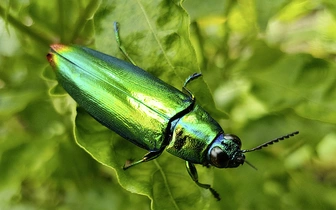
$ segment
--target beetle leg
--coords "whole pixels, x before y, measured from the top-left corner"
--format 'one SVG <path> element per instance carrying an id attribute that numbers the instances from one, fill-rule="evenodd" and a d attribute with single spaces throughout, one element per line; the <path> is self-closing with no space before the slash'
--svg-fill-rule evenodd
<path id="1" fill-rule="evenodd" d="M 212 187 L 211 189 L 211 185 L 207 184 L 205 184 L 199 183 L 198 179 L 198 175 L 197 170 L 194 164 L 188 161 L 186 161 L 186 167 L 189 174 L 195 183 L 200 187 L 207 189 L 211 190 L 210 191 L 217 200 L 220 200 L 220 196 Z"/>
<path id="2" fill-rule="evenodd" d="M 131 63 L 135 66 L 137 66 L 130 56 L 129 55 L 126 50 L 123 46 L 120 39 L 119 32 L 119 24 L 118 22 L 114 22 L 114 28 L 116 41 L 120 50 Z"/>
<path id="3" fill-rule="evenodd" d="M 158 150 L 160 151 L 151 151 L 146 154 L 145 154 L 143 158 L 137 161 L 131 162 L 127 161 L 123 167 L 124 171 L 125 170 L 131 167 L 144 162 L 147 162 L 154 159 L 158 157 L 162 154 L 163 150 Z"/>
<path id="4" fill-rule="evenodd" d="M 186 79 L 186 80 L 183 86 L 183 90 L 189 94 L 193 101 L 195 100 L 195 97 L 194 96 L 189 89 L 186 88 L 188 87 L 186 87 L 188 83 L 197 78 L 203 75 L 200 73 L 195 73 L 191 75 Z"/>

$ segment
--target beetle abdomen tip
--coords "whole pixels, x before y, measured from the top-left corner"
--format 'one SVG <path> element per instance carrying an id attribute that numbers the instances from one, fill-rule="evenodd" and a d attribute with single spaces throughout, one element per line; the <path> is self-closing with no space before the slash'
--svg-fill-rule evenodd
<path id="1" fill-rule="evenodd" d="M 51 49 L 57 52 L 58 51 L 63 49 L 67 47 L 66 45 L 60 44 L 53 44 L 49 46 L 51 47 Z"/>

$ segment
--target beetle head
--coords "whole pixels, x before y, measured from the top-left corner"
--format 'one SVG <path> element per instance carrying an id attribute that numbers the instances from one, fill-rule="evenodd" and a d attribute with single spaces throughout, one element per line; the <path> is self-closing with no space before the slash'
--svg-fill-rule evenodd
<path id="1" fill-rule="evenodd" d="M 230 134 L 222 134 L 218 135 L 211 145 L 208 151 L 208 162 L 212 165 L 219 168 L 233 168 L 237 167 L 245 162 L 254 168 L 256 168 L 245 160 L 245 156 L 244 153 L 259 150 L 282 140 L 287 139 L 295 135 L 299 134 L 299 131 L 296 131 L 289 134 L 276 138 L 251 149 L 241 150 L 241 140 L 236 135 Z"/>
<path id="2" fill-rule="evenodd" d="M 241 140 L 236 135 L 230 134 L 220 134 L 213 142 L 210 147 L 208 151 L 208 160 L 210 163 L 212 165 L 219 168 L 233 168 L 237 167 L 245 162 L 245 156 L 242 152 L 240 148 L 241 148 Z"/>

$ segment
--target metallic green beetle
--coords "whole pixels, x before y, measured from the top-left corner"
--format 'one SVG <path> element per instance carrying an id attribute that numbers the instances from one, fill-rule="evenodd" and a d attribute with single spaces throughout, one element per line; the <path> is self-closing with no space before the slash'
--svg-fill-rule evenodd
<path id="1" fill-rule="evenodd" d="M 197 172 L 194 164 L 210 165 L 220 168 L 232 168 L 237 167 L 245 162 L 245 157 L 243 153 L 258 150 L 275 142 L 299 133 L 295 132 L 268 142 L 250 150 L 241 150 L 241 141 L 237 136 L 225 133 L 218 123 L 201 107 L 195 101 L 194 97 L 185 86 L 201 74 L 194 74 L 187 79 L 183 87 L 183 92 L 171 86 L 138 67 L 132 64 L 94 50 L 84 47 L 53 44 L 47 58 L 56 71 L 57 80 L 79 105 L 98 121 L 124 138 L 149 151 L 142 159 L 125 165 L 125 169 L 140 163 L 155 159 L 165 150 L 172 154 L 185 160 L 187 169 L 194 182 L 201 187 L 208 189 L 219 200 L 219 195 L 210 185 L 199 183 Z"/>

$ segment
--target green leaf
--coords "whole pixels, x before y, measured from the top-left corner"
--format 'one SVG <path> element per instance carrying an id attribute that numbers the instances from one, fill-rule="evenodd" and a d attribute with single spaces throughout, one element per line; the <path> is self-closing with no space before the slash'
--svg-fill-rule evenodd
<path id="1" fill-rule="evenodd" d="M 274 112 L 282 110 L 290 107 L 295 110 L 297 114 L 305 118 L 336 124 L 336 114 L 335 106 L 330 105 L 335 103 L 336 94 L 334 85 L 336 81 L 335 64 L 304 54 L 287 55 L 279 51 L 272 49 L 267 49 L 266 45 L 262 47 L 258 46 L 254 54 L 242 69 L 246 75 L 254 80 L 252 88 L 253 94 L 261 100 L 268 109 Z M 272 93 L 276 93 L 271 98 Z M 253 65 L 249 64 L 253 61 Z"/>
<path id="2" fill-rule="evenodd" d="M 151 199 L 153 209 L 167 208 L 168 209 L 187 209 L 189 204 L 193 204 L 196 208 L 202 208 L 212 199 L 210 193 L 206 192 L 206 196 L 202 198 L 200 189 L 193 183 L 184 167 L 183 161 L 177 159 L 170 155 L 166 154 L 161 155 L 158 159 L 145 163 L 139 165 L 133 168 L 126 170 L 121 169 L 123 165 L 129 158 L 140 159 L 147 152 L 137 147 L 101 125 L 85 112 L 81 109 L 77 109 L 77 114 L 75 122 L 75 134 L 77 143 L 93 157 L 99 162 L 107 166 L 111 167 L 116 171 L 119 182 L 123 187 L 131 192 L 144 195 Z"/>
<path id="3" fill-rule="evenodd" d="M 332 0 L 311 1 L 301 0 L 288 1 L 218 0 L 207 1 L 145 0 L 108 0 L 100 1 L 82 0 L 32 1 L 13 0 L 0 2 L 0 209 L 191 209 L 335 209 L 335 162 L 332 158 L 335 148 L 335 58 L 336 1 Z M 80 109 L 76 114 L 75 103 L 70 97 L 56 96 L 47 94 L 56 83 L 50 66 L 45 58 L 51 43 L 75 44 L 84 45 L 124 59 L 115 42 L 113 27 L 114 20 L 120 22 L 121 39 L 126 50 L 139 66 L 180 89 L 185 79 L 192 73 L 202 71 L 203 77 L 192 82 L 189 87 L 195 95 L 197 102 L 202 104 L 222 126 L 226 133 L 236 133 L 242 140 L 244 150 L 294 130 L 301 131 L 298 136 L 260 151 L 246 154 L 246 159 L 257 167 L 258 172 L 245 165 L 235 169 L 211 169 L 198 167 L 200 182 L 210 183 L 221 195 L 222 200 L 217 203 L 208 191 L 196 186 L 185 171 L 184 161 L 164 152 L 158 159 L 124 171 L 120 168 L 128 158 L 140 159 L 146 152 L 103 127 Z M 65 91 L 57 85 L 51 92 L 64 95 Z M 225 111 L 229 118 L 215 110 L 212 95 L 219 109 Z M 80 148 L 74 140 L 74 129 L 76 133 L 76 139 L 85 149 Z M 41 72 L 52 81 L 41 79 Z M 188 13 L 192 21 L 190 33 Z"/>
<path id="4" fill-rule="evenodd" d="M 129 54 L 138 66 L 150 72 L 156 76 L 180 89 L 185 79 L 194 72 L 199 72 L 195 54 L 189 38 L 188 16 L 178 2 L 158 1 L 153 2 L 143 1 L 134 1 L 127 4 L 118 3 L 106 5 L 104 9 L 114 11 L 101 22 L 101 27 L 107 29 L 97 35 L 96 48 L 109 54 L 121 55 L 114 39 L 113 22 L 119 21 L 121 41 Z M 119 181 L 122 186 L 132 192 L 148 196 L 152 201 L 152 208 L 157 209 L 167 208 L 172 209 L 186 209 L 190 203 L 203 208 L 209 202 L 208 195 L 199 201 L 200 191 L 189 177 L 182 163 L 168 171 L 167 165 L 175 165 L 176 159 L 164 155 L 151 163 L 141 164 L 149 166 L 139 166 L 126 171 L 122 170 L 122 166 L 127 159 L 131 158 L 140 159 L 147 151 L 138 152 L 133 144 L 126 143 L 117 136 L 101 126 L 95 130 L 94 123 L 83 119 L 80 112 L 77 112 L 75 133 L 78 144 L 94 157 L 98 161 L 116 170 Z M 199 91 L 195 93 L 199 101 L 206 101 L 209 107 L 214 107 L 209 90 L 200 86 L 206 87 L 205 83 L 197 79 L 197 84 Z M 182 177 L 186 183 L 178 182 Z M 166 198 L 164 202 L 160 202 L 162 198 Z"/>
<path id="5" fill-rule="evenodd" d="M 189 25 L 189 17 L 181 5 L 181 1 L 133 1 L 125 3 L 114 1 L 103 6 L 104 10 L 112 11 L 99 23 L 104 30 L 100 32 L 98 31 L 96 37 L 96 49 L 104 52 L 110 55 L 118 56 L 125 59 L 119 50 L 114 37 L 113 22 L 119 21 L 121 41 L 126 50 L 130 56 L 138 66 L 181 90 L 185 80 L 191 75 L 196 72 L 200 72 L 195 52 L 190 40 Z M 213 102 L 212 95 L 204 82 L 202 78 L 191 82 L 191 89 L 197 98 L 199 103 L 210 113 L 218 113 Z M 226 117 L 222 112 L 222 117 Z"/>

